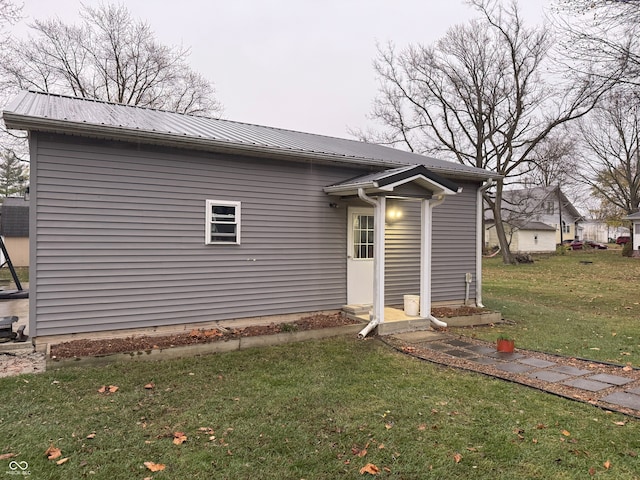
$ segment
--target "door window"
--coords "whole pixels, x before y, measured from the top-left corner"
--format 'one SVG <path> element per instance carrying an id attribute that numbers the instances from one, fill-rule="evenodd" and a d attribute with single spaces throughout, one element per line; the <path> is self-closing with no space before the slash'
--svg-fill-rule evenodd
<path id="1" fill-rule="evenodd" d="M 373 259 L 374 255 L 374 216 L 372 215 L 354 214 L 353 221 L 353 259 Z"/>

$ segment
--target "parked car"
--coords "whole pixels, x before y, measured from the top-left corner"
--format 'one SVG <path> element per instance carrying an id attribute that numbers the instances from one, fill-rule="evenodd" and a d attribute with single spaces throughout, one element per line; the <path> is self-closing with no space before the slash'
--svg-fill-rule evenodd
<path id="1" fill-rule="evenodd" d="M 596 242 L 592 240 L 574 240 L 567 245 L 572 249 L 577 250 L 582 249 L 586 247 L 595 249 L 602 250 L 608 249 L 608 246 L 599 242 Z"/>
<path id="2" fill-rule="evenodd" d="M 631 240 L 630 236 L 618 236 L 616 240 L 616 244 L 621 245 L 623 245 L 627 243 Z"/>

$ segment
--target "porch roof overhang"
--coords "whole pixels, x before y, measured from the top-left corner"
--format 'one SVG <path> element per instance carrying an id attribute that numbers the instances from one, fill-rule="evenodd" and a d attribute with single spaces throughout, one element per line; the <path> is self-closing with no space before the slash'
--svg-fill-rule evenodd
<path id="1" fill-rule="evenodd" d="M 452 195 L 458 193 L 462 190 L 456 183 L 432 172 L 422 165 L 412 165 L 364 175 L 323 188 L 328 195 L 344 196 L 356 196 L 360 190 L 369 195 L 392 193 L 397 187 L 411 183 L 418 185 L 434 195 Z"/>

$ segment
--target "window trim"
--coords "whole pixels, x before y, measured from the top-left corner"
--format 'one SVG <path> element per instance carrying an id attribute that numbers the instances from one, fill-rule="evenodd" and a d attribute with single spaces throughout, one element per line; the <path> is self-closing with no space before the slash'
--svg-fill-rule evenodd
<path id="1" fill-rule="evenodd" d="M 236 201 L 207 199 L 205 203 L 205 245 L 241 245 L 241 201 Z M 212 228 L 213 223 L 218 224 L 230 224 L 235 225 L 235 241 L 211 241 Z M 235 217 L 233 222 L 221 222 L 223 221 L 214 222 L 212 218 L 212 209 L 214 206 L 235 207 Z"/>

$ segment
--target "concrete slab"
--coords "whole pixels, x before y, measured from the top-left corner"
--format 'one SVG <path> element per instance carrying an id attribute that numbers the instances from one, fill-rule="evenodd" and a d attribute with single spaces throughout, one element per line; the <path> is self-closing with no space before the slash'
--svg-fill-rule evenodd
<path id="1" fill-rule="evenodd" d="M 598 374 L 592 376 L 586 377 L 590 380 L 598 381 L 618 386 L 624 385 L 633 381 L 634 380 L 629 378 L 615 375 L 603 374 Z"/>
<path id="2" fill-rule="evenodd" d="M 513 373 L 523 373 L 528 372 L 534 369 L 536 367 L 533 367 L 513 362 L 497 364 L 496 363 L 495 368 L 506 372 Z"/>
<path id="3" fill-rule="evenodd" d="M 458 358 L 469 358 L 474 356 L 476 355 L 472 352 L 468 352 L 464 350 L 460 349 L 451 349 L 453 350 L 449 350 L 442 352 Z"/>
<path id="4" fill-rule="evenodd" d="M 475 358 L 469 358 L 469 360 L 475 363 L 482 365 L 494 365 L 499 362 L 499 360 L 489 357 L 477 357 Z"/>
<path id="5" fill-rule="evenodd" d="M 557 363 L 548 361 L 541 359 L 531 358 L 527 357 L 527 358 L 518 359 L 518 362 L 528 365 L 540 368 L 547 368 L 556 365 L 556 364 Z"/>
<path id="6" fill-rule="evenodd" d="M 592 371 L 583 369 L 579 369 L 575 367 L 569 366 L 559 366 L 557 367 L 553 367 L 552 370 L 562 373 L 564 373 L 573 376 L 578 376 L 585 375 L 591 373 L 592 373 Z"/>
<path id="7" fill-rule="evenodd" d="M 467 349 L 482 355 L 493 353 L 496 351 L 494 347 L 488 347 L 480 345 L 475 345 L 470 347 Z"/>
<path id="8" fill-rule="evenodd" d="M 402 341 L 410 343 L 418 343 L 438 340 L 447 337 L 441 333 L 431 330 L 423 330 L 421 331 L 415 331 L 395 334 L 394 337 Z"/>
<path id="9" fill-rule="evenodd" d="M 517 353 L 507 353 L 494 351 L 493 353 L 490 353 L 486 355 L 488 356 L 502 360 L 507 361 L 511 361 L 519 359 L 524 357 L 524 355 Z"/>
<path id="10" fill-rule="evenodd" d="M 473 346 L 473 344 L 457 339 L 451 339 L 443 342 L 453 346 L 460 347 L 469 347 Z"/>
<path id="11" fill-rule="evenodd" d="M 563 385 L 572 386 L 572 387 L 593 392 L 596 392 L 613 386 L 610 384 L 596 381 L 588 380 L 584 378 L 576 378 L 562 382 Z"/>
<path id="12" fill-rule="evenodd" d="M 421 344 L 424 348 L 427 348 L 438 351 L 442 351 L 446 350 L 451 349 L 451 345 L 444 344 L 437 342 L 431 342 L 427 343 Z"/>
<path id="13" fill-rule="evenodd" d="M 640 395 L 640 387 L 637 388 L 626 390 L 626 392 L 634 394 Z"/>
<path id="14" fill-rule="evenodd" d="M 602 398 L 601 400 L 612 404 L 621 406 L 629 408 L 636 410 L 640 410 L 640 395 L 624 392 L 615 392 Z"/>
<path id="15" fill-rule="evenodd" d="M 535 372 L 528 374 L 529 377 L 549 382 L 554 383 L 569 379 L 572 376 L 565 374 L 548 370 L 540 370 L 542 371 Z"/>

